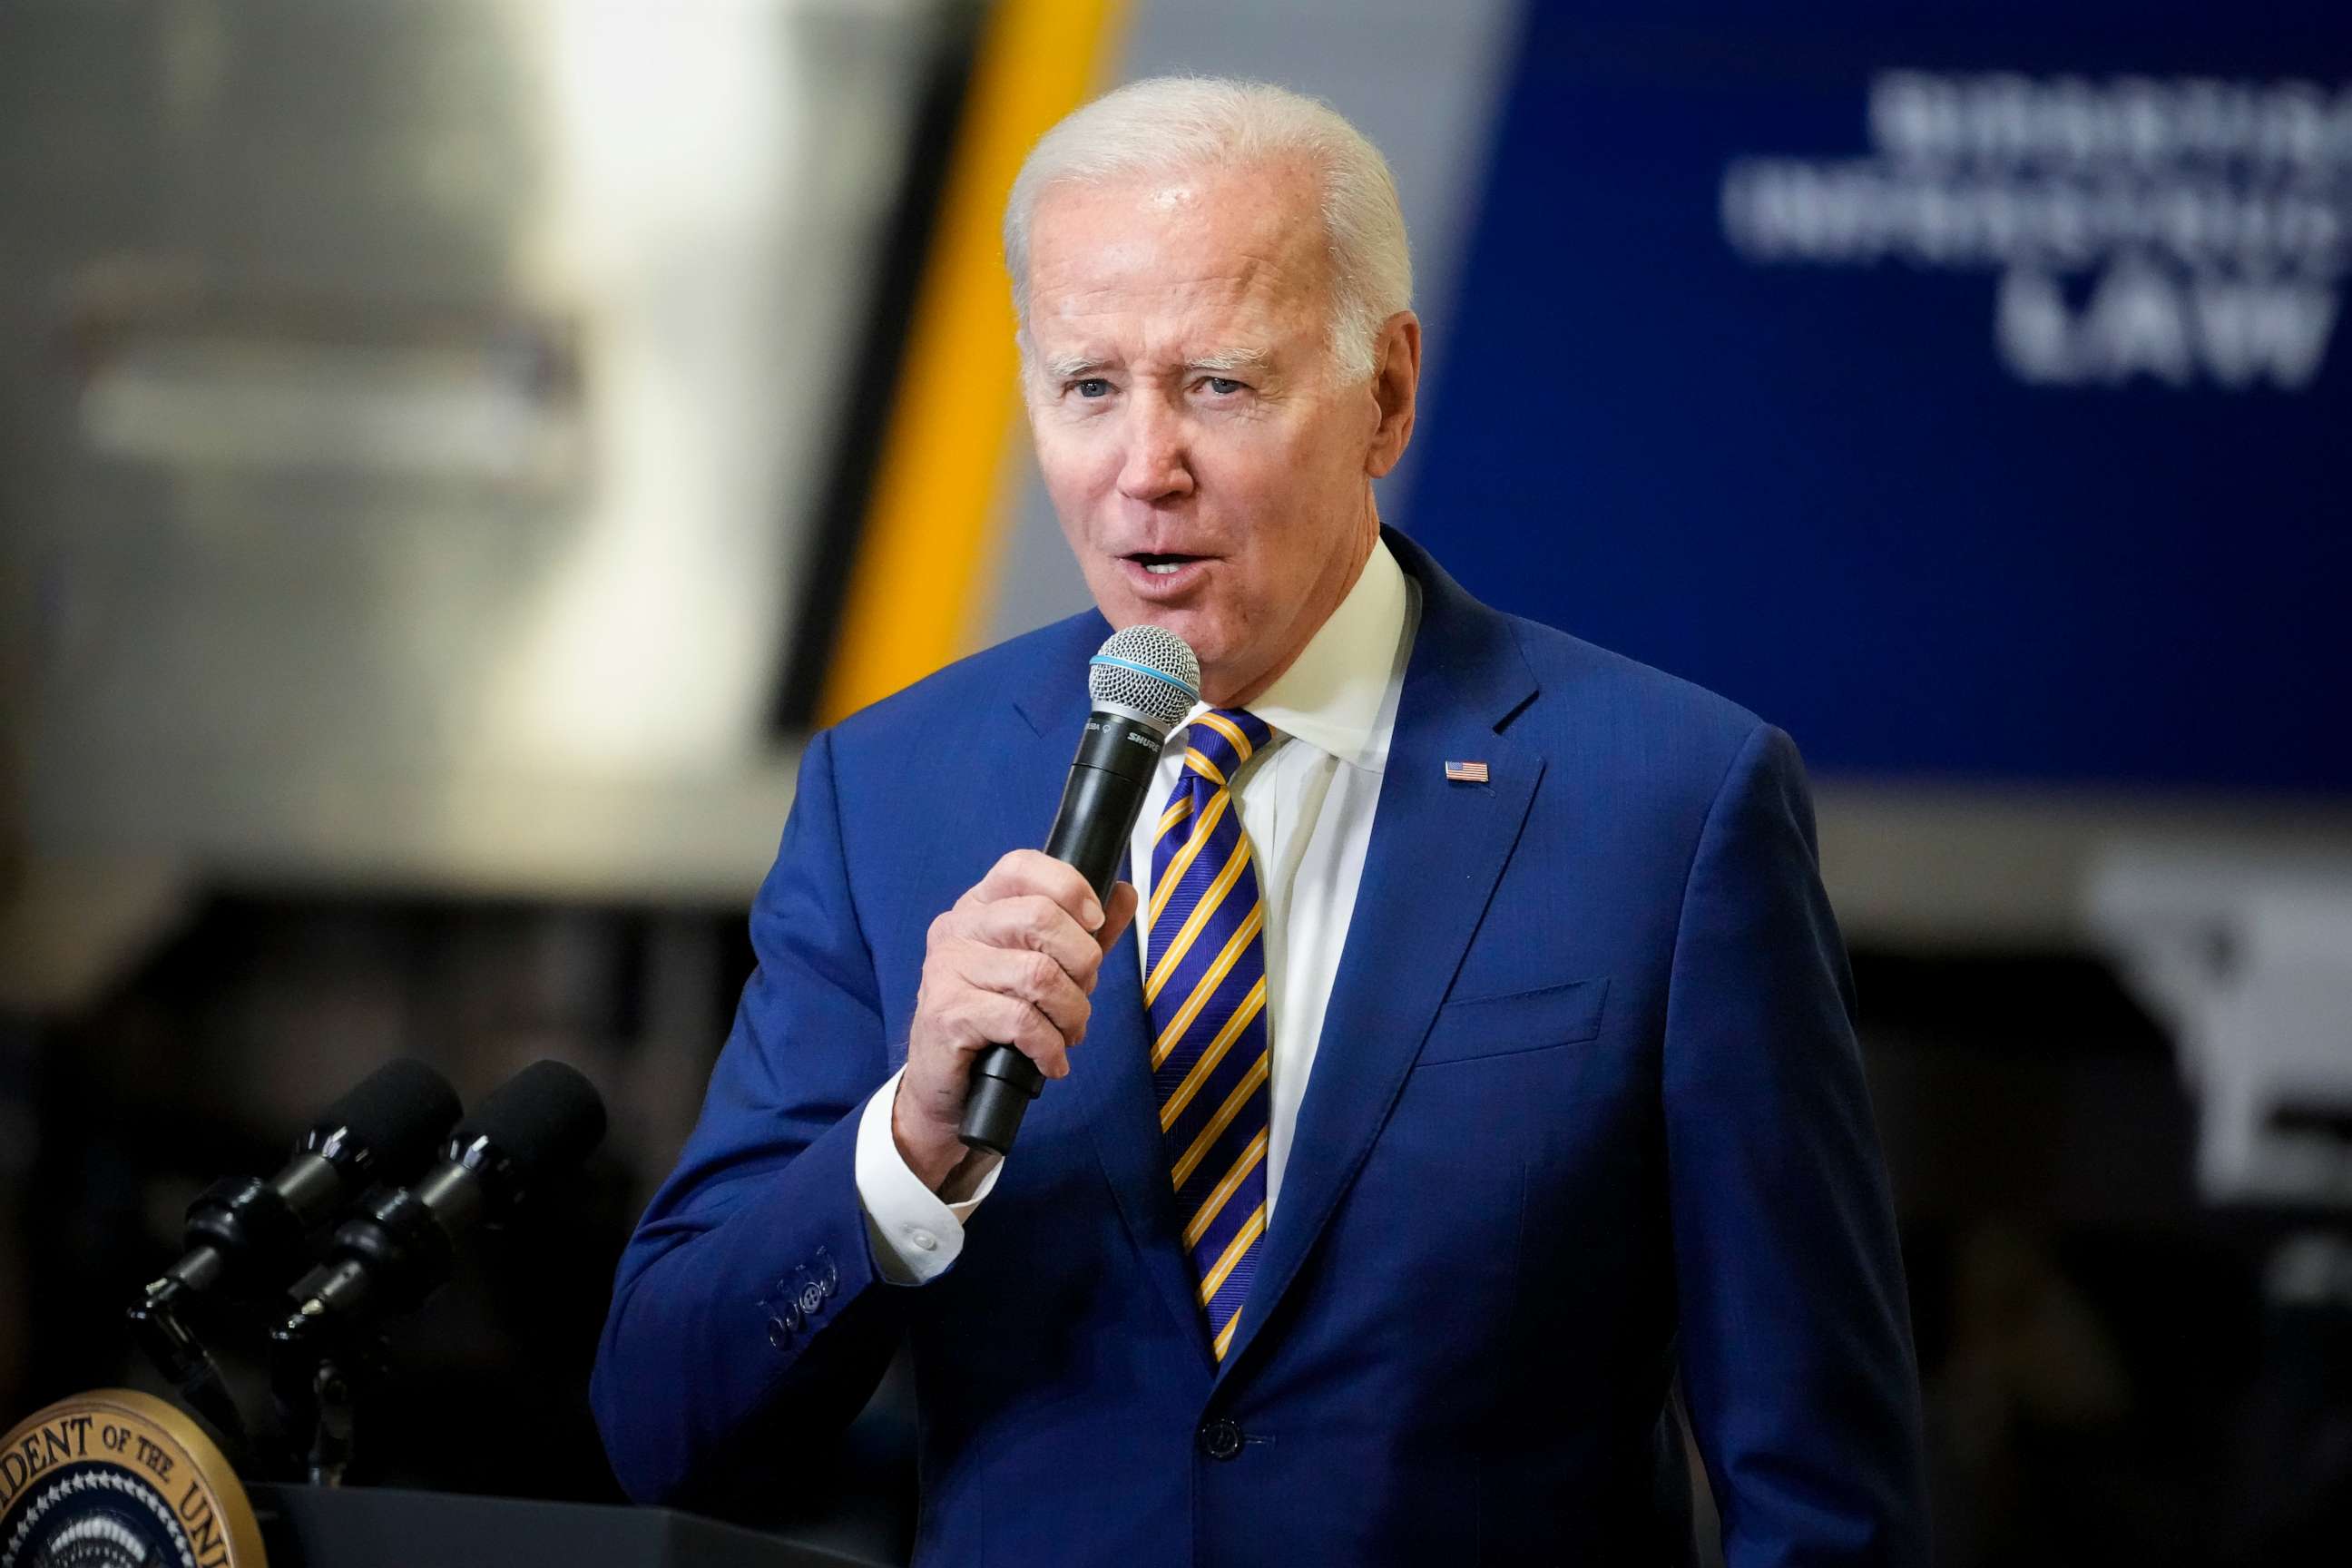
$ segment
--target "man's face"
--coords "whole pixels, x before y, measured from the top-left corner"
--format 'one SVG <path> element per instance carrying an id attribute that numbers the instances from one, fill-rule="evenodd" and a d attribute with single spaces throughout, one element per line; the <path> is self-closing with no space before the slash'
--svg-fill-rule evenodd
<path id="1" fill-rule="evenodd" d="M 1099 608 L 1116 628 L 1148 621 L 1181 636 L 1199 654 L 1208 700 L 1226 706 L 1248 701 L 1294 658 L 1351 585 L 1378 533 L 1369 479 L 1392 464 L 1373 380 L 1341 385 L 1328 349 L 1328 295 L 1315 179 L 1305 169 L 1261 166 L 1049 190 L 1032 215 L 1027 401 L 1039 463 L 1064 530 Z"/>

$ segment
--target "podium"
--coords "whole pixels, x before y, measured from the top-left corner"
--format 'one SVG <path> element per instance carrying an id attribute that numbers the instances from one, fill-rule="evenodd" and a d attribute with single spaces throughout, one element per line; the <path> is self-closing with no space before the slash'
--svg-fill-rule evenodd
<path id="1" fill-rule="evenodd" d="M 396 1489 L 260 1484 L 247 1489 L 272 1568 L 889 1568 L 880 1562 L 667 1510 L 492 1498 Z"/>

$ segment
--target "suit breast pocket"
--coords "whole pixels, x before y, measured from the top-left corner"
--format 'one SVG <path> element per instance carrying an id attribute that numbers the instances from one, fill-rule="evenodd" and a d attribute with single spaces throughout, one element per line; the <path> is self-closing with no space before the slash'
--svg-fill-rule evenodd
<path id="1" fill-rule="evenodd" d="M 1609 985 L 1607 977 L 1595 977 L 1509 994 L 1453 1001 L 1442 1007 L 1415 1065 L 1423 1067 L 1517 1055 L 1593 1040 L 1600 1033 Z"/>

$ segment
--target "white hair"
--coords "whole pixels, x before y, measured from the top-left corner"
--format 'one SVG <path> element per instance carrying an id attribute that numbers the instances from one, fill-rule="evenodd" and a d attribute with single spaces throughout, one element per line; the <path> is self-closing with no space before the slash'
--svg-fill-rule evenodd
<path id="1" fill-rule="evenodd" d="M 1026 361 L 1031 223 L 1039 197 L 1053 186 L 1104 184 L 1132 177 L 1301 160 L 1318 178 L 1330 292 L 1329 349 L 1342 376 L 1358 381 L 1371 375 L 1378 333 L 1390 316 L 1411 306 L 1412 265 L 1393 176 L 1377 148 L 1328 104 L 1274 85 L 1224 79 L 1171 76 L 1132 81 L 1081 107 L 1050 129 L 1029 153 L 1012 187 L 1004 220 L 1004 252 Z"/>

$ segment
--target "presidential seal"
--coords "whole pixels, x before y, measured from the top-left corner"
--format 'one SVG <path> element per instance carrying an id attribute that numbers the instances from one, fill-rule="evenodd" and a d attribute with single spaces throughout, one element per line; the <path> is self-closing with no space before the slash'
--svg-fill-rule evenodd
<path id="1" fill-rule="evenodd" d="M 105 1390 L 68 1398 L 37 1413 L 0 1440 L 0 1568 L 266 1568 L 258 1529 L 242 1487 L 221 1452 L 190 1418 L 162 1400 L 131 1390 Z"/>

